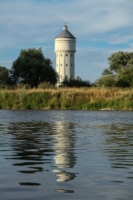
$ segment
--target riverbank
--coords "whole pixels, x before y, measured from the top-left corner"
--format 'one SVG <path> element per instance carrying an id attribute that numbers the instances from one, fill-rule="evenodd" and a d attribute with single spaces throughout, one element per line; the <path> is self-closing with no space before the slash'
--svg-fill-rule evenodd
<path id="1" fill-rule="evenodd" d="M 1 90 L 0 93 L 0 109 L 59 109 L 66 110 L 64 109 L 73 110 L 133 110 L 133 89 L 125 89 L 113 88 L 109 89 L 103 88 L 63 88 L 59 89 L 31 89 L 25 90 L 27 89 L 5 90 Z"/>

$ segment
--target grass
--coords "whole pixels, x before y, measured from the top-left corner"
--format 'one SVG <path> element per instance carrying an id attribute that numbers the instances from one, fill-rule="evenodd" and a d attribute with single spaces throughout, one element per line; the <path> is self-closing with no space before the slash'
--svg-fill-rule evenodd
<path id="1" fill-rule="evenodd" d="M 27 89 L 21 88 L 23 89 L 7 90 L 1 90 L 0 93 L 0 109 L 59 109 L 90 110 L 133 110 L 133 88 L 128 89 L 112 88 L 71 88 L 49 89 Z"/>

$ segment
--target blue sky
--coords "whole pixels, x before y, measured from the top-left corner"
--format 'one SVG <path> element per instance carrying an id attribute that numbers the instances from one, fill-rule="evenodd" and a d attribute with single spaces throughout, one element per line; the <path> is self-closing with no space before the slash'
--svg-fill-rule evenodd
<path id="1" fill-rule="evenodd" d="M 0 66 L 4 66 L 10 69 L 13 61 L 18 57 L 21 49 L 36 48 L 41 47 L 46 58 L 50 58 L 53 63 L 54 69 L 55 67 L 54 38 L 60 33 L 64 24 L 66 23 L 70 32 L 75 36 L 77 41 L 76 46 L 77 51 L 75 58 L 75 76 L 79 76 L 84 80 L 89 80 L 93 82 L 101 76 L 103 69 L 108 68 L 108 58 L 113 52 L 124 51 L 133 52 L 133 0 L 81 0 L 9 0 L 0 0 Z"/>

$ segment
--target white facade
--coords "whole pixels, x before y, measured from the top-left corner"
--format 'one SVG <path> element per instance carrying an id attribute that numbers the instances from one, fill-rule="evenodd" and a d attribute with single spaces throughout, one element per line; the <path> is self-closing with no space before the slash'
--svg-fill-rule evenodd
<path id="1" fill-rule="evenodd" d="M 76 43 L 76 39 L 68 30 L 67 26 L 65 25 L 63 28 L 62 32 L 55 38 L 55 44 L 56 62 L 56 70 L 59 75 L 59 83 L 61 83 L 64 79 L 66 76 L 69 79 L 74 79 L 75 77 L 75 61 Z"/>

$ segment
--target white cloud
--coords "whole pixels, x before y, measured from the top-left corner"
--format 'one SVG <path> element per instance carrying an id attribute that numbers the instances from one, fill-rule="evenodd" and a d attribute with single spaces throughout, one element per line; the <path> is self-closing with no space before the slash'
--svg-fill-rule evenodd
<path id="1" fill-rule="evenodd" d="M 107 43 L 113 45 L 124 43 L 133 42 L 133 25 L 132 21 L 133 17 L 132 6 L 133 8 L 133 2 L 129 0 L 113 0 L 109 1 L 105 0 L 82 0 L 84 1 L 79 0 L 55 1 L 57 0 L 50 1 L 42 0 L 38 1 L 30 0 L 11 0 L 6 0 L 4 1 L 0 1 L 0 34 L 1 40 L 0 49 L 0 53 L 8 51 L 11 55 L 13 51 L 14 53 L 11 59 L 17 59 L 13 57 L 14 56 L 18 55 L 21 48 L 36 47 L 42 47 L 43 51 L 46 56 L 51 58 L 53 62 L 55 62 L 54 53 L 54 39 L 57 34 L 61 31 L 63 25 L 67 22 L 70 31 L 77 39 L 77 47 L 78 49 L 76 58 L 77 72 L 80 71 L 80 65 L 82 65 L 87 72 L 89 65 L 92 70 L 93 77 L 97 76 L 97 69 L 102 70 L 107 64 L 107 60 L 113 51 L 116 51 L 117 49 L 109 46 L 105 49 L 100 46 L 89 48 L 91 47 L 84 47 L 83 43 L 87 40 L 90 41 L 102 41 Z M 122 48 L 125 50 L 132 51 L 132 45 L 129 45 L 129 48 Z M 4 63 L 5 57 L 1 58 L 2 63 Z M 82 73 L 85 78 L 86 74 L 82 69 Z M 6 63 L 9 67 L 9 63 L 8 61 Z M 118 51 L 122 50 L 118 48 Z"/>

